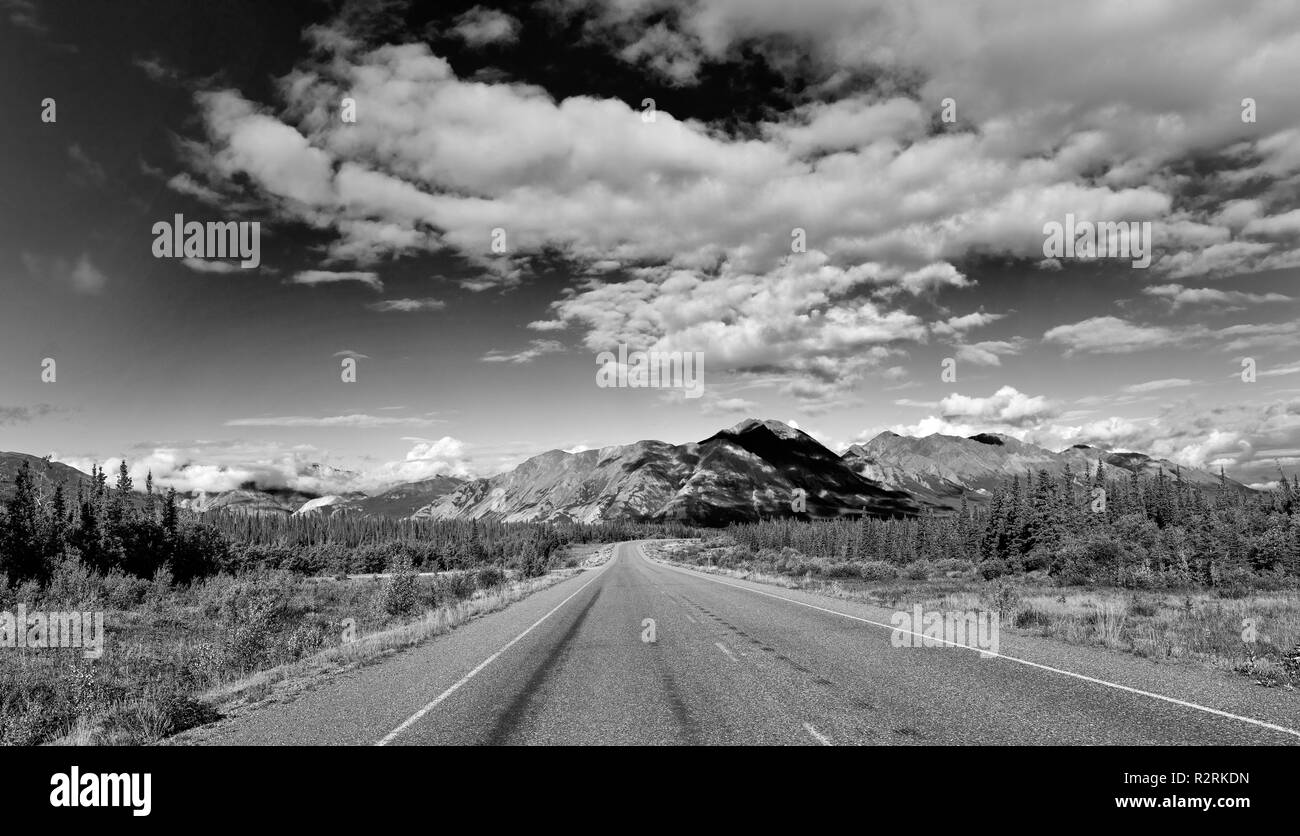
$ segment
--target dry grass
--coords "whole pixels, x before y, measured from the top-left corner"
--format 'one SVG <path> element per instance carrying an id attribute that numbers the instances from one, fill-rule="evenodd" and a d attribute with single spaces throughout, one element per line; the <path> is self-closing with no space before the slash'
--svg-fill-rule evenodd
<path id="1" fill-rule="evenodd" d="M 1243 597 L 1224 597 L 1206 590 L 1139 592 L 1115 588 L 1057 587 L 1039 572 L 1013 579 L 981 580 L 972 569 L 943 571 L 936 567 L 903 573 L 904 579 L 869 581 L 859 578 L 826 579 L 807 572 L 797 576 L 747 565 L 717 566 L 719 556 L 735 554 L 717 541 L 679 540 L 649 545 L 655 556 L 690 568 L 899 609 L 921 604 L 926 610 L 1003 610 L 1002 628 L 1174 663 L 1198 664 L 1236 672 L 1264 686 L 1294 690 L 1300 683 L 1300 593 L 1269 591 Z M 1255 625 L 1254 641 L 1247 640 L 1247 619 Z"/>
<path id="2" fill-rule="evenodd" d="M 158 583 L 111 581 L 80 573 L 48 588 L 20 590 L 30 610 L 100 610 L 105 613 L 106 645 L 102 659 L 85 661 L 77 650 L 0 650 L 0 744 L 144 745 L 220 718 L 219 712 L 295 691 L 299 680 L 312 681 L 335 671 L 377 660 L 453 629 L 480 615 L 495 611 L 607 558 L 613 547 L 566 555 L 565 566 L 537 579 L 507 578 L 498 570 L 407 579 L 399 597 L 392 592 L 402 579 L 313 580 L 281 571 L 217 576 L 187 587 L 174 587 L 161 578 Z M 12 609 L 14 601 L 0 600 L 0 610 Z"/>

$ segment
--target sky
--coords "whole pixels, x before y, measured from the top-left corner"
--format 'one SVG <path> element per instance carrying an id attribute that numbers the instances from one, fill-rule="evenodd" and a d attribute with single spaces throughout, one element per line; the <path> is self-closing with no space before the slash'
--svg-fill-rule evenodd
<path id="1" fill-rule="evenodd" d="M 320 492 L 367 491 L 433 475 L 489 476 L 549 449 L 581 450 L 648 439 L 698 441 L 749 416 L 785 420 L 838 451 L 887 430 L 908 434 L 1002 432 L 1055 449 L 1079 443 L 1145 452 L 1261 485 L 1300 468 L 1300 5 L 1294 2 L 879 2 L 868 0 L 556 0 L 511 4 L 371 2 L 0 2 L 0 448 L 50 456 L 80 467 L 127 458 L 135 474 L 183 490 L 224 490 L 246 482 Z M 598 386 L 599 354 L 628 351 L 701 353 L 704 391 Z M 259 263 L 159 252 L 155 224 L 185 221 L 258 224 Z M 1048 229 L 1069 220 L 1126 224 L 1092 253 L 1051 251 Z"/>

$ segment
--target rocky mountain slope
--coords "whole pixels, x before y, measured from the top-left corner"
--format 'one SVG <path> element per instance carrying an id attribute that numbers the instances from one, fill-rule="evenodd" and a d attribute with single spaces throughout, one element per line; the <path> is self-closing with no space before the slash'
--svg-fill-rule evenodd
<path id="1" fill-rule="evenodd" d="M 734 520 L 751 520 L 766 516 L 830 516 L 864 513 L 885 515 L 916 514 L 921 507 L 904 493 L 881 487 L 851 471 L 839 457 L 811 437 L 780 422 L 750 419 L 697 443 L 673 445 L 656 440 L 573 453 L 555 450 L 530 459 L 511 472 L 469 482 L 419 511 L 417 515 L 440 519 L 495 517 L 509 521 L 568 520 L 587 522 L 615 519 L 652 520 L 681 520 L 701 524 L 722 524 Z"/>
<path id="2" fill-rule="evenodd" d="M 842 458 L 854 472 L 885 487 L 906 492 L 921 502 L 948 508 L 959 506 L 964 495 L 970 502 L 988 498 L 1002 480 L 1041 469 L 1058 476 L 1068 467 L 1076 476 L 1093 476 L 1100 462 L 1104 474 L 1109 478 L 1135 473 L 1144 476 L 1156 476 L 1162 469 L 1166 474 L 1205 487 L 1218 488 L 1219 475 L 1137 453 L 1116 453 L 1081 444 L 1056 452 L 1000 434 L 979 434 L 968 438 L 936 434 L 918 438 L 883 432 L 865 444 L 852 445 Z M 1236 481 L 1225 480 L 1231 489 L 1250 490 Z"/>

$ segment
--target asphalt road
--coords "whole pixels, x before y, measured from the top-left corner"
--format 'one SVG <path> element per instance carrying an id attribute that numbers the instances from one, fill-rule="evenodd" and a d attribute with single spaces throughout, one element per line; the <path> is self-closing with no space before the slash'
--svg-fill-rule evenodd
<path id="1" fill-rule="evenodd" d="M 185 742 L 227 744 L 425 745 L 678 744 L 906 745 L 911 744 L 1300 744 L 1300 695 L 1259 687 L 1229 673 L 1150 661 L 1043 639 L 1003 634 L 999 657 L 986 657 L 965 648 L 893 647 L 887 609 L 670 567 L 647 559 L 639 543 L 623 543 L 611 561 L 390 660 L 338 675 L 312 691 L 212 726 Z"/>

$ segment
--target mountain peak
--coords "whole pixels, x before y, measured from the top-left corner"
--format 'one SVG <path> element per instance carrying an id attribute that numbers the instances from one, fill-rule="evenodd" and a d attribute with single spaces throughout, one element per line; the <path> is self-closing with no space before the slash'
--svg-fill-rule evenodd
<path id="1" fill-rule="evenodd" d="M 754 418 L 748 418 L 725 431 L 730 434 L 737 435 L 762 427 L 767 429 L 778 437 L 786 439 L 797 439 L 802 435 L 801 431 L 781 421 L 772 419 L 761 420 Z"/>

